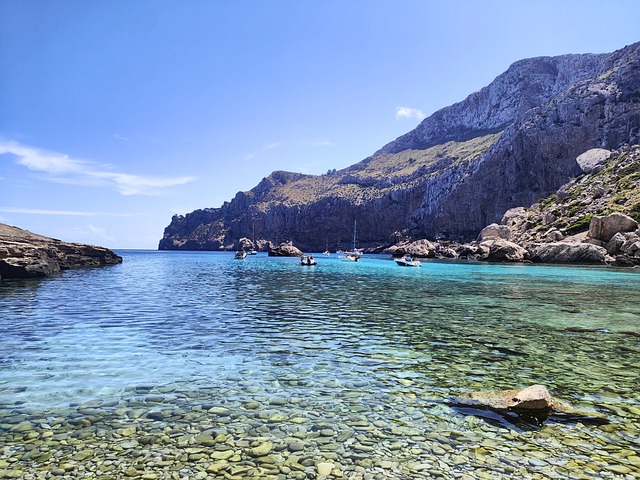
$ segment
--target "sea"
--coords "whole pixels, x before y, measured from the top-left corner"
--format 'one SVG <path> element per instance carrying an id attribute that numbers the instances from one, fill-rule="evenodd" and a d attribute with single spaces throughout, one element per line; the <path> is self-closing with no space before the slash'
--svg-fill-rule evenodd
<path id="1" fill-rule="evenodd" d="M 121 265 L 68 271 L 42 279 L 0 281 L 0 478 L 292 479 L 537 478 L 640 478 L 640 270 L 597 266 L 558 266 L 425 260 L 420 268 L 399 267 L 387 255 L 365 255 L 358 263 L 316 253 L 316 266 L 301 266 L 298 259 L 268 257 L 264 252 L 236 261 L 232 253 L 121 250 Z M 457 398 L 471 392 L 518 390 L 533 385 L 544 385 L 553 396 L 572 408 L 572 414 L 553 414 L 545 419 L 458 405 Z"/>

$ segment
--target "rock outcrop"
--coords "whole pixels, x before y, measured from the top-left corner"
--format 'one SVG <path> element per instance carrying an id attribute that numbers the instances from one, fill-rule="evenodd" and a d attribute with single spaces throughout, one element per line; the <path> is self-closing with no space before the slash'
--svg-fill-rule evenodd
<path id="1" fill-rule="evenodd" d="M 519 207 L 508 210 L 500 223 L 509 230 L 513 241 L 527 248 L 531 260 L 543 262 L 579 263 L 608 263 L 623 266 L 640 265 L 640 231 L 638 221 L 640 217 L 640 145 L 623 147 L 615 152 L 600 152 L 597 167 L 563 185 L 552 195 L 541 200 L 529 208 Z"/>
<path id="2" fill-rule="evenodd" d="M 528 250 L 531 261 L 541 263 L 571 263 L 594 264 L 604 264 L 607 256 L 607 251 L 602 247 L 596 245 L 585 243 L 552 242 L 550 243 L 532 244 L 528 245 Z"/>
<path id="3" fill-rule="evenodd" d="M 283 243 L 278 246 L 272 249 L 268 252 L 268 256 L 285 257 L 302 257 L 303 253 L 301 250 L 289 243 Z"/>
<path id="4" fill-rule="evenodd" d="M 16 278 L 28 278 L 41 277 L 60 272 L 66 269 L 110 265 L 121 263 L 122 258 L 109 249 L 103 247 L 67 242 L 35 234 L 28 231 L 0 223 L 0 280 Z"/>
<path id="5" fill-rule="evenodd" d="M 609 421 L 597 413 L 581 411 L 562 401 L 553 397 L 544 385 L 533 385 L 521 390 L 513 390 L 478 392 L 470 392 L 449 398 L 447 403 L 453 407 L 492 410 L 502 414 L 515 413 L 527 420 L 532 420 L 536 423 L 541 424 L 552 414 L 557 419 L 569 419 L 586 423 L 605 424 Z"/>
<path id="6" fill-rule="evenodd" d="M 594 176 L 602 166 L 604 152 L 597 150 L 577 161 L 580 154 L 593 149 L 614 150 L 625 144 L 640 144 L 640 42 L 609 54 L 593 54 L 535 58 L 518 61 L 486 87 L 456 104 L 438 111 L 426 119 L 414 130 L 390 143 L 368 158 L 346 169 L 320 176 L 275 171 L 251 191 L 238 193 L 234 199 L 219 208 L 199 210 L 183 216 L 174 216 L 159 244 L 159 249 L 229 249 L 241 239 L 255 233 L 258 239 L 278 243 L 288 239 L 307 251 L 323 251 L 327 242 L 333 248 L 350 247 L 354 220 L 358 221 L 358 247 L 373 248 L 388 245 L 389 238 L 397 231 L 405 237 L 470 241 L 487 225 L 499 222 L 505 212 L 514 207 L 528 207 L 557 191 L 560 186 L 588 171 Z M 516 237 L 513 242 L 523 245 Z"/>

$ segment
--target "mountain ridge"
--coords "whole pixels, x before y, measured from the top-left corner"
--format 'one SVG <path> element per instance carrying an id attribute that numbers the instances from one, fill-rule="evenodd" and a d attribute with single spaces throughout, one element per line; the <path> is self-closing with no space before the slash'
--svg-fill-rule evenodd
<path id="1" fill-rule="evenodd" d="M 570 179 L 582 173 L 575 157 L 592 148 L 616 148 L 623 144 L 640 144 L 640 42 L 608 54 L 574 54 L 518 60 L 488 85 L 452 106 L 441 109 L 422 121 L 415 129 L 385 145 L 371 156 L 344 169 L 319 176 L 277 171 L 266 177 L 253 189 L 239 193 L 219 208 L 209 208 L 173 217 L 159 244 L 159 249 L 221 250 L 239 248 L 241 238 L 255 238 L 260 249 L 287 240 L 308 251 L 324 250 L 326 243 L 332 248 L 345 247 L 353 232 L 353 223 L 357 218 L 359 246 L 373 248 L 407 238 L 447 238 L 458 240 L 473 238 L 484 226 L 498 221 L 509 208 L 527 206 L 553 193 Z"/>

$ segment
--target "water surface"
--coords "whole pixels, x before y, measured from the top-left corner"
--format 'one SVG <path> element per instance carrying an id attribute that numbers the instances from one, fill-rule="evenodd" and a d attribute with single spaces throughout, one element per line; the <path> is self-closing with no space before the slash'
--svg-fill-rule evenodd
<path id="1" fill-rule="evenodd" d="M 334 478 L 599 478 L 637 478 L 640 474 L 640 301 L 640 272 L 629 269 L 425 262 L 422 268 L 402 268 L 383 256 L 366 256 L 358 263 L 317 255 L 317 267 L 301 267 L 295 259 L 259 255 L 236 261 L 227 253 L 123 251 L 124 264 L 104 268 L 70 271 L 42 280 L 0 282 L 0 471 L 21 478 L 52 472 L 72 478 L 146 475 L 150 478 L 174 478 L 175 474 L 197 478 L 323 478 L 328 468 Z M 607 426 L 574 421 L 532 425 L 520 420 L 452 409 L 446 401 L 449 396 L 468 391 L 520 388 L 543 383 L 553 394 L 580 409 L 610 420 Z M 219 441 L 204 442 L 201 435 L 214 429 Z"/>

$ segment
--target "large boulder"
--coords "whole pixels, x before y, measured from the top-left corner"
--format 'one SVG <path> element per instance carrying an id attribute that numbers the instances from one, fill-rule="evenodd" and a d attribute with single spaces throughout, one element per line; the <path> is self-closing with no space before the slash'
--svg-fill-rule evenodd
<path id="1" fill-rule="evenodd" d="M 296 247 L 289 243 L 283 243 L 269 251 L 268 256 L 285 257 L 301 257 L 304 253 Z"/>
<path id="2" fill-rule="evenodd" d="M 522 390 L 511 390 L 476 392 L 467 392 L 449 398 L 447 402 L 450 406 L 468 409 L 486 409 L 505 414 L 512 412 L 527 417 L 532 415 L 537 423 L 543 423 L 551 413 L 556 419 L 573 419 L 587 423 L 603 424 L 608 423 L 607 419 L 593 412 L 581 411 L 562 401 L 553 397 L 544 385 L 533 385 Z M 464 413 L 474 413 L 468 410 Z"/>
<path id="3" fill-rule="evenodd" d="M 552 243 L 534 243 L 527 245 L 530 260 L 534 262 L 545 263 L 589 263 L 600 264 L 605 263 L 607 256 L 607 249 L 596 245 L 585 243 L 578 243 L 554 242 Z"/>
<path id="4" fill-rule="evenodd" d="M 578 164 L 584 173 L 591 173 L 603 167 L 607 160 L 612 155 L 610 150 L 599 148 L 595 148 L 586 151 L 577 157 L 576 160 Z"/>
<path id="5" fill-rule="evenodd" d="M 480 242 L 490 239 L 495 239 L 497 238 L 507 240 L 511 240 L 511 228 L 507 225 L 499 225 L 494 223 L 487 226 L 482 230 L 478 236 L 477 241 Z"/>
<path id="6" fill-rule="evenodd" d="M 638 229 L 638 223 L 632 218 L 626 215 L 617 212 L 606 216 L 594 216 L 591 220 L 588 233 L 588 237 L 605 243 L 610 241 L 617 232 L 631 232 Z"/>
<path id="7" fill-rule="evenodd" d="M 0 279 L 41 277 L 67 269 L 118 264 L 122 262 L 122 258 L 109 249 L 97 246 L 66 242 L 37 234 L 12 226 L 0 224 Z"/>
<path id="8" fill-rule="evenodd" d="M 429 258 L 435 257 L 438 250 L 438 247 L 431 242 L 425 239 L 415 241 L 403 242 L 393 246 L 385 250 L 384 253 L 388 253 L 395 257 L 401 257 L 405 255 L 411 255 L 412 257 Z"/>
<path id="9" fill-rule="evenodd" d="M 528 258 L 528 253 L 526 249 L 510 241 L 500 238 L 491 237 L 479 244 L 480 260 L 489 261 L 497 261 L 522 262 Z"/>

